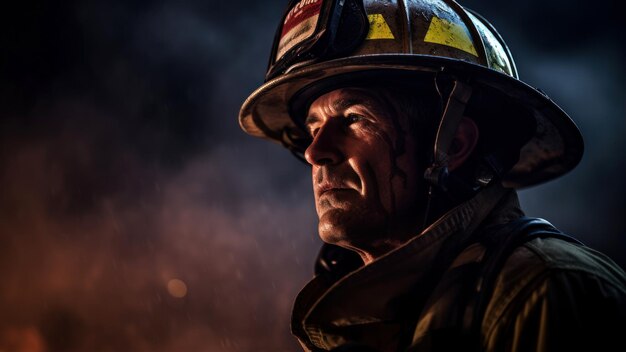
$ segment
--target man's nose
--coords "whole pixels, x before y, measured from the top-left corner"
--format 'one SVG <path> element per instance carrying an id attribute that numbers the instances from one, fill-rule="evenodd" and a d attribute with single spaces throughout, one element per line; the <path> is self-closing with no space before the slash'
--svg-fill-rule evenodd
<path id="1" fill-rule="evenodd" d="M 340 163 L 345 158 L 340 148 L 341 142 L 341 131 L 339 131 L 339 126 L 337 126 L 331 122 L 325 124 L 319 129 L 312 142 L 305 151 L 305 159 L 312 165 L 332 165 Z"/>

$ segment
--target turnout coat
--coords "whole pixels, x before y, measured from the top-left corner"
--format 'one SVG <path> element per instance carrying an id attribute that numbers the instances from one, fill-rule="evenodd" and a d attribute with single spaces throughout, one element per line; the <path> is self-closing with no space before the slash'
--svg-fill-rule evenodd
<path id="1" fill-rule="evenodd" d="M 564 236 L 544 221 L 538 230 L 530 230 L 526 225 L 539 220 L 524 218 L 515 191 L 495 184 L 487 188 L 468 201 L 451 210 L 409 242 L 369 264 L 338 278 L 322 275 L 316 276 L 298 295 L 293 309 L 291 330 L 306 351 L 452 351 L 456 350 L 507 351 L 626 351 L 626 275 L 612 260 L 598 252 Z M 512 243 L 506 239 L 515 237 L 523 239 Z M 533 232 L 539 236 L 526 236 Z"/>

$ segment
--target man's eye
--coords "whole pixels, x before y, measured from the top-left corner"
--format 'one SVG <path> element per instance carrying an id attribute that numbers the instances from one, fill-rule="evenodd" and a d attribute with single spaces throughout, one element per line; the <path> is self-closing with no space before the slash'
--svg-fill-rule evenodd
<path id="1" fill-rule="evenodd" d="M 365 118 L 361 115 L 352 113 L 350 114 L 349 114 L 345 117 L 345 121 L 346 125 L 350 125 L 356 122 L 363 120 Z"/>

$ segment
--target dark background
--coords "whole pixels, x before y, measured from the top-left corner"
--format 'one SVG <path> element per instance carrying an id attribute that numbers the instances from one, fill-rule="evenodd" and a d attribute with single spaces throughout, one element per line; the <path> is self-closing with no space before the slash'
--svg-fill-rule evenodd
<path id="1" fill-rule="evenodd" d="M 1 5 L 0 39 L 0 351 L 294 351 L 299 349 L 287 331 L 292 300 L 311 275 L 313 260 L 319 246 L 308 169 L 278 146 L 245 136 L 237 125 L 238 108 L 249 93 L 261 83 L 273 34 L 286 1 L 147 1 L 95 0 L 91 1 L 27 2 Z M 624 20 L 616 1 L 472 1 L 462 2 L 490 19 L 511 46 L 522 80 L 547 92 L 578 123 L 586 140 L 586 153 L 578 169 L 555 182 L 520 192 L 527 214 L 543 217 L 626 266 L 625 188 L 626 114 Z M 171 287 L 175 279 L 186 283 L 186 293 Z"/>

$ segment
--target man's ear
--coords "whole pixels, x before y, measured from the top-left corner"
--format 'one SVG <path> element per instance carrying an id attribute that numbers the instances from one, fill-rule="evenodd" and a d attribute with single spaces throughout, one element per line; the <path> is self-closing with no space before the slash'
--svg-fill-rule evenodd
<path id="1" fill-rule="evenodd" d="M 475 122 L 471 119 L 464 116 L 461 120 L 451 144 L 448 154 L 448 169 L 451 171 L 455 170 L 463 164 L 471 154 L 477 144 L 479 136 L 479 130 Z"/>

